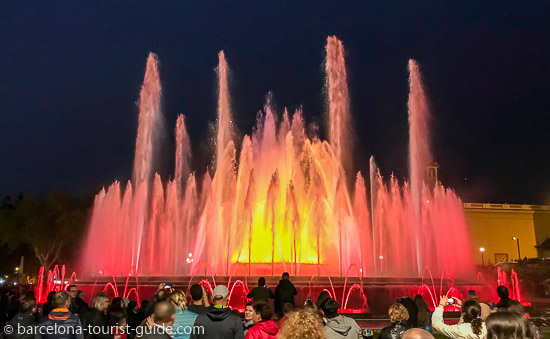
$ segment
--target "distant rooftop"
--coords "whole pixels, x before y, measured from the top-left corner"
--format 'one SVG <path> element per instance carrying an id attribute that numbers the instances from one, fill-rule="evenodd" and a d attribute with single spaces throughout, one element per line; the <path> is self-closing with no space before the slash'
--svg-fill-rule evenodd
<path id="1" fill-rule="evenodd" d="M 466 209 L 487 209 L 510 210 L 517 210 L 540 211 L 550 211 L 550 205 L 541 205 L 519 204 L 506 204 L 508 203 L 503 204 L 485 203 L 463 203 L 463 207 Z"/>

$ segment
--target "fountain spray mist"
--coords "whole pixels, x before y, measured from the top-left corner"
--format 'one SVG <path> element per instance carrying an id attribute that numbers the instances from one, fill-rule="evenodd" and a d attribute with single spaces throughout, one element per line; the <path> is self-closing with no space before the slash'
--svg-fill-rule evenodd
<path id="1" fill-rule="evenodd" d="M 218 77 L 219 87 L 215 166 L 206 170 L 200 186 L 190 166 L 191 149 L 184 118 L 181 114 L 176 121 L 176 157 L 173 179 L 164 180 L 154 171 L 155 157 L 160 151 L 155 138 L 161 132 L 160 87 L 156 56 L 149 56 L 140 98 L 140 111 L 133 181 L 123 185 L 116 181 L 96 195 L 81 267 L 83 276 L 111 275 L 126 276 L 130 273 L 145 276 L 200 275 L 276 275 L 289 270 L 293 275 L 324 276 L 348 275 L 418 277 L 418 266 L 429 266 L 433 271 L 444 270 L 458 276 L 473 272 L 471 253 L 461 202 L 454 192 L 439 185 L 428 187 L 424 179 L 425 166 L 431 161 L 427 126 L 428 112 L 417 66 L 411 61 L 410 98 L 409 103 L 411 182 L 400 182 L 394 177 L 383 178 L 372 156 L 370 163 L 370 202 L 364 176 L 351 168 L 349 101 L 343 45 L 337 38 L 329 37 L 326 48 L 326 92 L 329 110 L 329 142 L 319 135 L 307 136 L 301 110 L 276 112 L 273 95 L 268 95 L 251 134 L 243 136 L 237 160 L 230 105 L 227 62 L 223 53 L 219 54 Z M 355 179 L 355 184 L 349 187 L 344 183 Z M 453 239 L 453 249 L 449 249 L 448 239 Z"/>

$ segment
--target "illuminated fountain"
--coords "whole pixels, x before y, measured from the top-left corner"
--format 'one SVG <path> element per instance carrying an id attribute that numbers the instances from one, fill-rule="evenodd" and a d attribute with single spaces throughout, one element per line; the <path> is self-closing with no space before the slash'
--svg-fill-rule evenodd
<path id="1" fill-rule="evenodd" d="M 425 266 L 439 272 L 445 266 L 455 276 L 464 276 L 473 272 L 470 245 L 460 199 L 450 190 L 427 180 L 426 169 L 433 161 L 430 150 L 428 130 L 429 111 L 417 63 L 409 61 L 410 81 L 409 109 L 410 139 L 410 182 L 400 182 L 392 176 L 384 180 L 372 156 L 368 184 L 363 173 L 353 171 L 352 160 L 356 156 L 351 146 L 352 132 L 343 44 L 334 37 L 327 38 L 325 70 L 328 107 L 328 141 L 317 135 L 306 135 L 301 110 L 276 112 L 270 95 L 252 133 L 236 143 L 229 94 L 227 61 L 223 52 L 219 52 L 217 130 L 215 142 L 215 169 L 191 169 L 191 146 L 183 115 L 178 116 L 175 129 L 176 143 L 175 168 L 172 180 L 156 175 L 159 137 L 164 134 L 161 99 L 161 86 L 155 54 L 149 54 L 139 102 L 139 122 L 136 143 L 133 179 L 125 184 L 117 181 L 96 196 L 81 267 L 84 276 L 126 276 L 215 276 L 279 275 L 283 270 L 299 276 L 357 276 L 420 277 Z"/>

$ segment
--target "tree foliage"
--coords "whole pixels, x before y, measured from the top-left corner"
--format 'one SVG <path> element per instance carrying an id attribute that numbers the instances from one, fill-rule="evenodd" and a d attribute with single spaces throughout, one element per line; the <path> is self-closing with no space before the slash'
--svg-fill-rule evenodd
<path id="1" fill-rule="evenodd" d="M 71 196 L 62 192 L 57 192 L 49 195 L 28 197 L 20 200 L 13 208 L 0 208 L 0 244 L 7 244 L 12 251 L 25 243 L 31 246 L 41 265 L 45 266 L 46 270 L 56 263 L 63 263 L 70 262 L 73 257 L 80 255 L 79 251 L 86 228 L 90 206 L 90 199 Z"/>

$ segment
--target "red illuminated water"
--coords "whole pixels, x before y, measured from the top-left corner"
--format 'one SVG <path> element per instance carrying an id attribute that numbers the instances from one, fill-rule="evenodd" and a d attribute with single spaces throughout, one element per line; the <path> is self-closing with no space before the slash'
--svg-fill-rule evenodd
<path id="1" fill-rule="evenodd" d="M 160 78 L 155 54 L 149 56 L 139 102 L 139 120 L 132 181 L 124 184 L 117 181 L 96 196 L 81 267 L 84 276 L 111 275 L 167 276 L 182 275 L 277 275 L 284 271 L 303 276 L 344 276 L 349 267 L 357 267 L 347 274 L 357 276 L 420 276 L 422 267 L 429 266 L 436 271 L 446 267 L 453 276 L 473 275 L 470 245 L 460 199 L 449 189 L 428 183 L 425 169 L 433 161 L 429 146 L 429 109 L 418 66 L 414 60 L 409 61 L 410 89 L 408 110 L 410 141 L 409 153 L 410 183 L 383 176 L 372 157 L 368 183 L 364 173 L 353 171 L 353 157 L 367 156 L 354 153 L 352 147 L 353 136 L 343 43 L 334 37 L 327 38 L 325 66 L 328 109 L 327 130 L 328 140 L 323 140 L 321 135 L 307 135 L 301 110 L 277 112 L 270 95 L 258 116 L 252 133 L 237 141 L 230 103 L 227 61 L 223 52 L 219 52 L 218 81 L 219 87 L 214 160 L 215 168 L 191 169 L 191 146 L 183 115 L 178 116 L 175 129 L 176 149 L 174 174 L 172 178 L 162 178 L 157 174 L 159 149 L 157 140 L 163 133 Z M 403 162 L 408 151 L 403 150 Z"/>

